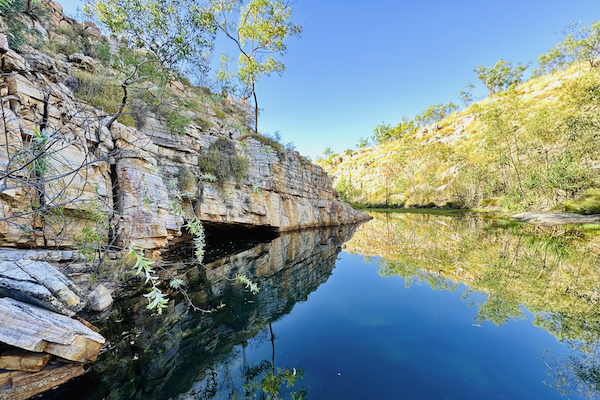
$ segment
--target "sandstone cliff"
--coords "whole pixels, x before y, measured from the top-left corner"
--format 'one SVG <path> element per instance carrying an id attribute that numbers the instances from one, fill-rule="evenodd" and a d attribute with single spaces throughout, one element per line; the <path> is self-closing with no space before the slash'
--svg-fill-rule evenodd
<path id="1" fill-rule="evenodd" d="M 0 37 L 1 70 L 0 81 L 0 167 L 2 171 L 0 191 L 0 246 L 22 247 L 43 246 L 75 247 L 94 241 L 126 248 L 130 244 L 149 250 L 164 248 L 174 237 L 181 235 L 184 222 L 196 216 L 203 222 L 285 231 L 309 227 L 354 223 L 366 217 L 340 200 L 326 172 L 295 152 L 273 147 L 256 135 L 240 129 L 239 105 L 233 99 L 222 99 L 230 113 L 217 118 L 215 109 L 199 97 L 197 89 L 175 80 L 169 83 L 169 90 L 177 95 L 177 101 L 168 105 L 176 109 L 184 102 L 196 104 L 196 110 L 183 110 L 187 125 L 175 130 L 167 128 L 156 114 L 148 112 L 137 128 L 116 122 L 106 129 L 107 112 L 77 98 L 73 92 L 81 91 L 81 82 L 73 77 L 78 74 L 89 79 L 109 76 L 110 67 L 80 53 L 69 54 L 64 31 L 76 27 L 90 42 L 110 45 L 112 51 L 122 45 L 111 39 L 104 38 L 93 24 L 81 24 L 63 15 L 59 4 L 48 2 L 50 13 L 45 24 L 36 19 L 26 22 L 42 36 L 41 48 L 64 49 L 49 55 L 29 45 L 21 45 L 18 52 L 9 48 L 5 37 Z M 198 160 L 220 136 L 227 138 L 239 156 L 247 160 L 247 171 L 241 179 L 226 177 L 217 181 L 199 167 Z"/>

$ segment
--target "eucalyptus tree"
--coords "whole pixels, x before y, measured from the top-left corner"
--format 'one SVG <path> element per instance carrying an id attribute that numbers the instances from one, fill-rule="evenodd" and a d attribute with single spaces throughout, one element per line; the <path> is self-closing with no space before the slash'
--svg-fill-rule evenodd
<path id="1" fill-rule="evenodd" d="M 284 55 L 287 50 L 286 40 L 290 37 L 299 36 L 303 27 L 291 21 L 291 12 L 290 3 L 278 0 L 209 0 L 210 4 L 203 12 L 195 15 L 200 19 L 200 25 L 209 18 L 213 27 L 235 43 L 239 53 L 236 75 L 247 95 L 253 97 L 255 109 L 255 124 L 254 129 L 258 134 L 258 104 L 256 92 L 256 83 L 262 75 L 269 75 L 274 72 L 281 75 L 286 70 L 283 62 L 275 59 L 274 54 Z M 221 69 L 219 76 L 224 77 L 230 75 Z"/>
<path id="2" fill-rule="evenodd" d="M 484 85 L 489 92 L 490 96 L 492 96 L 498 92 L 507 90 L 512 86 L 521 83 L 524 71 L 528 68 L 529 64 L 523 65 L 519 64 L 513 68 L 511 62 L 500 59 L 491 67 L 486 67 L 479 65 L 474 71 L 478 74 L 478 78 Z"/>
<path id="3" fill-rule="evenodd" d="M 572 63 L 577 61 L 589 63 L 590 68 L 594 68 L 600 66 L 600 21 L 595 21 L 590 27 L 584 26 L 577 32 L 566 34 L 564 40 L 553 47 L 545 54 L 540 55 L 538 59 L 539 68 L 535 73 L 550 73 L 564 69 Z M 569 29 L 575 28 L 577 24 L 573 24 Z"/>
<path id="4" fill-rule="evenodd" d="M 86 14 L 102 24 L 113 36 L 126 45 L 120 48 L 123 53 L 113 65 L 122 72 L 121 86 L 123 95 L 119 109 L 105 124 L 108 128 L 119 117 L 127 103 L 128 95 L 127 88 L 134 83 L 151 78 L 164 82 L 175 73 L 183 71 L 191 65 L 207 68 L 204 52 L 212 48 L 214 33 L 210 19 L 203 19 L 207 14 L 196 13 L 198 6 L 194 0 L 140 0 L 132 1 L 110 0 L 88 0 L 84 8 Z"/>

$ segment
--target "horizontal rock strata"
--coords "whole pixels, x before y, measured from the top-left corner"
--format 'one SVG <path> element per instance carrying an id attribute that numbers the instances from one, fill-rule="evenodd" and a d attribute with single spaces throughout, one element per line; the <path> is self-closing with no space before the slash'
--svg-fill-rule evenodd
<path id="1" fill-rule="evenodd" d="M 36 373 L 20 371 L 0 372 L 0 400 L 22 400 L 27 399 L 35 395 L 57 387 L 76 377 L 83 375 L 85 372 L 81 363 L 65 363 L 57 362 L 48 365 L 40 371 Z"/>
<path id="2" fill-rule="evenodd" d="M 114 122 L 109 129 L 104 125 L 109 115 L 78 100 L 71 90 L 74 72 L 93 69 L 91 61 L 76 54 L 66 57 L 52 58 L 29 46 L 22 46 L 20 55 L 9 48 L 1 53 L 0 103 L 0 169 L 14 166 L 21 151 L 28 158 L 27 146 L 40 140 L 43 128 L 46 152 L 43 156 L 44 174 L 25 168 L 13 168 L 0 190 L 0 246 L 21 247 L 46 247 L 55 246 L 76 248 L 91 237 L 123 247 L 131 244 L 146 249 L 161 249 L 182 232 L 183 223 L 195 215 L 204 222 L 263 228 L 279 231 L 359 222 L 367 217 L 340 200 L 326 172 L 296 152 L 273 147 L 248 135 L 243 135 L 233 114 L 220 119 L 213 117 L 210 104 L 205 104 L 211 127 L 201 127 L 190 123 L 181 134 L 168 131 L 150 112 L 139 130 Z M 225 178 L 215 182 L 206 178 L 197 161 L 219 137 L 225 137 L 232 141 L 238 155 L 248 160 L 248 171 L 242 179 Z M 197 102 L 198 95 L 178 82 L 170 89 Z M 182 189 L 181 172 L 191 174 L 191 180 Z M 75 24 L 67 16 L 60 24 Z M 40 214 L 40 205 L 52 211 Z M 193 112 L 181 109 L 193 119 Z M 174 210 L 183 208 L 184 216 Z"/>
<path id="3" fill-rule="evenodd" d="M 34 352 L 45 352 L 71 361 L 82 362 L 93 362 L 96 358 L 100 347 L 105 342 L 102 336 L 77 320 L 31 305 L 8 298 L 0 298 L 0 342 L 22 349 Z"/>
<path id="4" fill-rule="evenodd" d="M 29 260 L 9 261 L 0 262 L 0 295 L 9 296 L 15 299 L 40 306 L 53 311 L 70 316 L 83 309 L 86 303 L 82 292 L 75 284 L 49 263 Z"/>

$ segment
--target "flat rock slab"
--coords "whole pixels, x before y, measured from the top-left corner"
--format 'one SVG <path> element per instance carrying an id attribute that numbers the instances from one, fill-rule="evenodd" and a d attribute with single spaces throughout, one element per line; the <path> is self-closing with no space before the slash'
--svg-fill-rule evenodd
<path id="1" fill-rule="evenodd" d="M 45 353 L 37 353 L 16 349 L 10 349 L 0 353 L 0 369 L 16 371 L 20 371 L 35 372 L 39 371 L 46 366 L 52 355 Z"/>
<path id="2" fill-rule="evenodd" d="M 29 260 L 22 260 L 18 261 L 6 261 L 0 262 L 0 295 L 11 297 L 20 301 L 36 305 L 65 315 L 72 316 L 85 307 L 85 297 L 79 288 L 63 274 L 50 264 L 46 262 Z"/>
<path id="3" fill-rule="evenodd" d="M 530 223 L 537 226 L 543 226 L 548 227 L 569 224 L 576 224 L 583 223 L 600 224 L 600 215 L 586 215 L 567 213 L 555 213 L 533 212 L 527 212 L 511 215 L 510 217 L 519 221 Z"/>
<path id="4" fill-rule="evenodd" d="M 0 400 L 23 400 L 38 394 L 57 387 L 76 377 L 85 373 L 81 363 L 68 364 L 59 363 L 51 365 L 48 365 L 42 370 L 38 372 L 16 372 L 0 373 Z"/>
<path id="5" fill-rule="evenodd" d="M 100 347 L 105 341 L 101 335 L 77 320 L 28 304 L 20 302 L 10 298 L 0 298 L 0 341 L 11 346 L 34 352 L 45 352 L 71 361 L 82 362 L 93 362 L 97 357 Z"/>
<path id="6" fill-rule="evenodd" d="M 57 262 L 72 261 L 76 259 L 77 254 L 75 251 L 65 250 L 28 250 L 8 248 L 0 248 L 0 261 L 18 261 L 27 259 L 37 261 Z"/>

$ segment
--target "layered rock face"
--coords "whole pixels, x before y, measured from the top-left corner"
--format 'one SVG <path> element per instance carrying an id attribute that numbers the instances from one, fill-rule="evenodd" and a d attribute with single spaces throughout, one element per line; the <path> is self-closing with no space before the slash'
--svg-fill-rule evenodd
<path id="1" fill-rule="evenodd" d="M 358 222 L 366 217 L 340 201 L 326 173 L 295 152 L 284 150 L 262 137 L 243 130 L 235 100 L 219 99 L 221 107 L 231 109 L 231 115 L 220 115 L 199 99 L 199 90 L 173 81 L 167 90 L 196 104 L 196 110 L 209 117 L 194 116 L 190 110 L 179 111 L 192 123 L 174 133 L 152 112 L 145 114 L 137 129 L 117 122 L 110 124 L 111 115 L 77 98 L 85 81 L 74 76 L 85 73 L 88 81 L 114 79 L 115 72 L 87 55 L 64 53 L 71 43 L 65 32 L 85 32 L 92 45 L 109 44 L 113 55 L 123 44 L 102 37 L 93 24 L 81 24 L 63 15 L 59 5 L 49 0 L 47 14 L 38 20 L 24 13 L 18 17 L 27 28 L 24 32 L 37 31 L 42 39 L 37 46 L 21 45 L 18 52 L 10 48 L 5 34 L 0 33 L 0 247 L 23 248 L 0 252 L 0 399 L 20 400 L 52 388 L 84 373 L 83 365 L 94 361 L 105 339 L 75 315 L 84 309 L 102 311 L 112 303 L 111 291 L 101 284 L 87 297 L 96 270 L 89 261 L 100 244 L 106 245 L 108 257 L 119 257 L 110 250 L 120 250 L 132 245 L 148 251 L 155 256 L 185 230 L 184 223 L 193 219 L 231 227 L 256 227 L 276 231 Z M 199 160 L 216 141 L 225 141 L 245 168 L 235 178 L 212 171 L 218 178 L 199 167 Z M 46 44 L 62 48 L 62 53 L 44 54 L 39 48 L 52 48 Z M 0 14 L 0 32 L 7 32 L 6 16 Z M 187 312 L 180 305 L 175 312 Z M 169 107 L 177 109 L 178 103 L 172 102 Z"/>
<path id="2" fill-rule="evenodd" d="M 94 60 L 80 54 L 51 57 L 29 46 L 22 46 L 19 53 L 10 49 L 5 42 L 0 42 L 1 68 L 0 85 L 0 166 L 2 181 L 0 185 L 0 246 L 22 247 L 41 246 L 73 247 L 82 242 L 101 241 L 123 247 L 131 244 L 146 249 L 161 249 L 173 238 L 181 234 L 184 222 L 196 216 L 204 222 L 270 229 L 280 231 L 358 222 L 366 217 L 340 201 L 327 174 L 294 151 L 276 149 L 242 133 L 234 117 L 210 118 L 210 123 L 199 126 L 192 124 L 174 134 L 151 114 L 138 129 L 115 122 L 107 128 L 108 114 L 77 99 L 71 89 L 77 86 L 72 74 L 99 69 Z M 218 137 L 225 137 L 233 143 L 239 156 L 248 159 L 248 171 L 242 179 L 205 179 L 206 175 L 198 166 L 198 159 Z M 78 24 L 62 14 L 59 6 L 52 2 L 51 20 L 62 25 Z M 183 96 L 192 96 L 191 89 L 176 81 L 169 88 Z M 182 191 L 181 178 L 182 170 L 192 177 Z M 59 40 L 60 35 L 40 27 L 51 40 Z"/>

